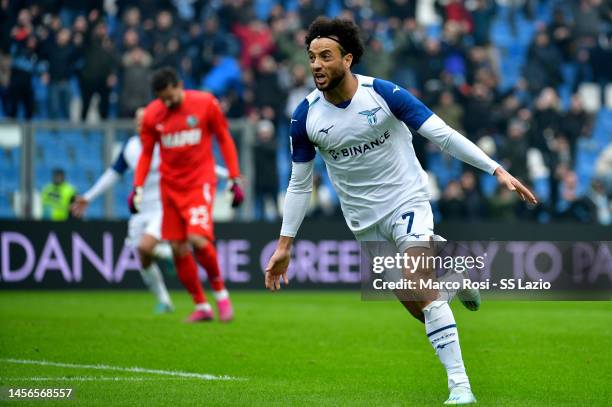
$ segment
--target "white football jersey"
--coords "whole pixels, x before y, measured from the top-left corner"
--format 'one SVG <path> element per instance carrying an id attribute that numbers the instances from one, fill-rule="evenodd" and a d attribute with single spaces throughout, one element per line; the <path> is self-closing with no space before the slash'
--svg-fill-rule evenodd
<path id="1" fill-rule="evenodd" d="M 329 176 L 339 197 L 343 213 L 350 229 L 354 232 L 367 229 L 403 203 L 429 200 L 427 175 L 418 161 L 412 143 L 412 135 L 407 125 L 417 130 L 433 113 L 409 92 L 390 82 L 357 74 L 358 88 L 352 99 L 343 105 L 335 105 L 327 101 L 321 91 L 315 90 L 297 107 L 291 120 L 292 158 L 294 162 L 308 162 L 313 159 L 317 149 L 325 162 Z"/>
<path id="2" fill-rule="evenodd" d="M 159 211 L 162 209 L 160 197 L 160 174 L 159 170 L 160 160 L 159 145 L 156 143 L 150 169 L 143 186 L 143 194 L 140 212 Z M 137 165 L 142 149 L 140 138 L 137 136 L 132 136 L 125 142 L 119 155 L 115 161 L 112 167 L 116 172 L 122 175 L 130 168 L 133 172 Z"/>

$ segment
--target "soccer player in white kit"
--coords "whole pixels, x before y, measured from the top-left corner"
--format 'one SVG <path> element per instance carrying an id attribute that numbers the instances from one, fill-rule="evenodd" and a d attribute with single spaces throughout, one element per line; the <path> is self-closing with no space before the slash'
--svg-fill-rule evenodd
<path id="1" fill-rule="evenodd" d="M 137 248 L 142 269 L 140 273 L 146 285 L 156 298 L 157 302 L 155 309 L 157 313 L 173 312 L 173 305 L 159 268 L 156 262 L 162 262 L 169 267 L 173 267 L 172 252 L 168 243 L 161 241 L 161 231 L 162 209 L 159 186 L 160 177 L 159 170 L 159 147 L 155 148 L 150 172 L 143 188 L 142 200 L 139 212 L 130 216 L 128 227 L 128 235 L 126 239 L 126 244 Z M 72 207 L 72 211 L 75 216 L 81 217 L 90 203 L 114 185 L 129 169 L 134 170 L 138 162 L 142 148 L 139 136 L 139 129 L 144 109 L 137 109 L 136 117 L 137 134 L 129 138 L 124 144 L 118 156 L 112 166 L 108 168 L 90 189 L 82 196 L 77 197 Z M 225 168 L 216 165 L 215 172 L 219 178 L 228 178 L 228 173 Z"/>
<path id="2" fill-rule="evenodd" d="M 316 89 L 296 108 L 291 119 L 292 173 L 285 200 L 282 226 L 277 247 L 266 268 L 265 286 L 272 291 L 280 289 L 281 278 L 287 284 L 287 271 L 292 243 L 306 212 L 311 196 L 314 158 L 318 150 L 325 163 L 331 180 L 338 194 L 342 210 L 348 226 L 359 241 L 388 241 L 394 244 L 399 252 L 412 256 L 420 255 L 433 237 L 433 218 L 427 190 L 427 177 L 415 155 L 409 126 L 453 156 L 497 177 L 500 184 L 516 192 L 521 198 L 533 204 L 537 202 L 533 194 L 474 144 L 450 127 L 406 90 L 388 81 L 353 74 L 350 68 L 358 62 L 364 51 L 357 26 L 352 21 L 319 17 L 310 25 L 306 38 L 306 45 Z M 414 301 L 403 303 L 413 315 L 424 322 L 426 335 L 447 372 L 450 396 L 444 404 L 467 404 L 476 402 L 463 363 L 454 316 L 447 302 L 439 299 L 437 295 L 425 292 Z"/>

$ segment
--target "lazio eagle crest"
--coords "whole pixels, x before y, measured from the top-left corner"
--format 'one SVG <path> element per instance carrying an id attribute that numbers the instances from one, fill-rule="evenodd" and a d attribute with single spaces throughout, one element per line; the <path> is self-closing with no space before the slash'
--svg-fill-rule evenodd
<path id="1" fill-rule="evenodd" d="M 366 116 L 369 124 L 371 125 L 375 125 L 377 123 L 377 119 L 376 114 L 381 108 L 382 107 L 376 107 L 376 108 L 359 112 L 359 114 Z"/>

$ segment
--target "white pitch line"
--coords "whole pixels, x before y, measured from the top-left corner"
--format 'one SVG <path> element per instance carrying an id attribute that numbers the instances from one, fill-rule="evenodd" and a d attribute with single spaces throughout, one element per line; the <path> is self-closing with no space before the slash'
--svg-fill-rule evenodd
<path id="1" fill-rule="evenodd" d="M 179 380 L 179 378 L 166 378 L 136 377 L 119 377 L 97 376 L 77 376 L 73 377 L 63 376 L 58 377 L 4 377 L 0 378 L 0 380 L 5 381 L 77 381 L 137 381 L 168 380 Z"/>
<path id="2" fill-rule="evenodd" d="M 138 367 L 124 367 L 99 364 L 95 365 L 81 364 L 65 363 L 40 360 L 33 360 L 6 358 L 1 358 L 0 362 L 20 364 L 26 364 L 44 366 L 50 366 L 67 368 L 84 369 L 104 370 L 111 371 L 121 371 L 126 372 L 152 374 L 177 377 L 207 380 L 220 380 L 224 381 L 233 380 L 242 380 L 242 379 L 224 375 L 220 376 L 180 371 L 171 371 L 155 369 L 149 369 Z"/>

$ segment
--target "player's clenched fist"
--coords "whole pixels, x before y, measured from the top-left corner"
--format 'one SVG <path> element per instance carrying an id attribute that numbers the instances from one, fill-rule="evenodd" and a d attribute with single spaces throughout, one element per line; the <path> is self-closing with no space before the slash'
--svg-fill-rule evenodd
<path id="1" fill-rule="evenodd" d="M 280 290 L 280 285 L 281 277 L 285 285 L 289 283 L 287 275 L 287 271 L 290 260 L 290 249 L 286 249 L 277 247 L 277 248 L 271 257 L 265 270 L 265 287 L 271 291 Z"/>

